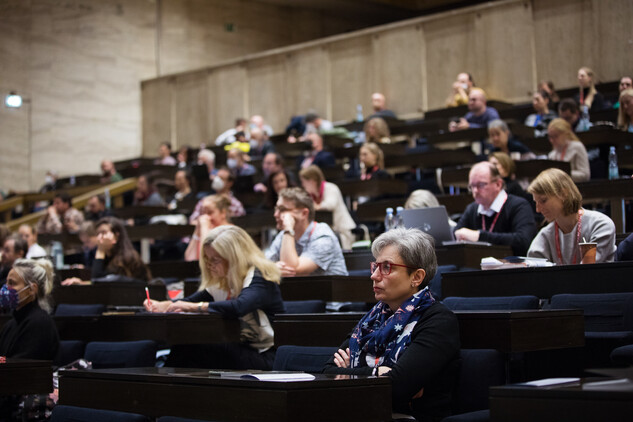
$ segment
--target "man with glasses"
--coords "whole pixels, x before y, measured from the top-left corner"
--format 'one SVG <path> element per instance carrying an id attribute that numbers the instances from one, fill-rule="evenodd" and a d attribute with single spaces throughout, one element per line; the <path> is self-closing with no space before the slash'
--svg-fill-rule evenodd
<path id="1" fill-rule="evenodd" d="M 511 246 L 514 254 L 520 256 L 525 256 L 536 231 L 535 222 L 533 212 L 529 204 L 525 199 L 512 195 L 507 194 L 504 189 L 504 183 L 496 167 L 488 162 L 481 162 L 474 165 L 469 174 L 469 188 L 476 202 L 469 204 L 458 222 L 455 233 L 456 240 L 470 241 L 474 242 L 479 241 Z"/>
<path id="2" fill-rule="evenodd" d="M 277 263 L 284 277 L 314 275 L 344 275 L 348 274 L 340 244 L 335 234 L 327 224 L 314 221 L 315 211 L 313 200 L 307 192 L 301 188 L 286 188 L 280 192 L 274 215 L 279 232 L 268 249 L 265 253 L 267 258 Z"/>

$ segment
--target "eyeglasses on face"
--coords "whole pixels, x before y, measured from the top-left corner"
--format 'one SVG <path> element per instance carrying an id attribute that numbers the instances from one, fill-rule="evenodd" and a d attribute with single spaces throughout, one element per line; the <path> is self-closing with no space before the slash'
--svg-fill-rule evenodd
<path id="1" fill-rule="evenodd" d="M 371 262 L 370 265 L 371 275 L 375 272 L 378 267 L 382 275 L 389 275 L 391 272 L 394 266 L 407 268 L 412 269 L 417 269 L 417 268 L 404 265 L 400 264 L 391 263 L 387 261 L 382 262 Z"/>
<path id="2" fill-rule="evenodd" d="M 494 182 L 492 181 L 488 182 L 481 182 L 470 184 L 468 186 L 468 190 L 471 192 L 475 190 L 475 189 L 480 190 L 484 189 L 487 186 L 492 183 Z"/>
<path id="3" fill-rule="evenodd" d="M 274 213 L 282 213 L 292 211 L 296 209 L 297 208 L 288 208 L 281 206 L 275 206 L 274 209 Z"/>

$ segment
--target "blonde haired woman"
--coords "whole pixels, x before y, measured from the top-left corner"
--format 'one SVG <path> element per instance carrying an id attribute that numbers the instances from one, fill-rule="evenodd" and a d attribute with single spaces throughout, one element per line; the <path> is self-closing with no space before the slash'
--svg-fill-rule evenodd
<path id="1" fill-rule="evenodd" d="M 194 261 L 200 259 L 201 239 L 205 238 L 209 231 L 216 227 L 231 224 L 230 218 L 231 214 L 230 208 L 231 204 L 230 198 L 225 195 L 217 194 L 207 196 L 201 200 L 201 209 L 200 214 L 195 221 L 195 229 L 184 255 L 186 261 Z"/>
<path id="2" fill-rule="evenodd" d="M 618 128 L 624 131 L 633 132 L 633 88 L 628 88 L 630 89 L 626 89 L 620 93 L 619 101 L 620 105 L 618 115 Z"/>
<path id="3" fill-rule="evenodd" d="M 173 347 L 167 362 L 167 366 L 227 369 L 254 369 L 271 370 L 274 357 L 274 333 L 270 322 L 274 314 L 285 311 L 279 287 L 281 273 L 275 263 L 266 259 L 263 253 L 245 231 L 237 226 L 226 225 L 215 228 L 208 233 L 203 242 L 200 262 L 201 280 L 199 291 L 183 300 L 177 301 L 144 301 L 145 308 L 151 312 L 179 312 L 218 313 L 227 318 L 239 319 L 241 327 L 239 343 L 199 345 L 178 345 Z"/>
<path id="4" fill-rule="evenodd" d="M 599 111 L 605 108 L 603 96 L 596 90 L 594 77 L 595 77 L 593 70 L 587 67 L 581 67 L 578 71 L 577 77 L 579 85 L 579 93 L 575 95 L 575 100 L 581 107 L 581 109 L 585 104 L 590 111 Z"/>
<path id="5" fill-rule="evenodd" d="M 548 127 L 548 137 L 553 149 L 548 155 L 549 160 L 565 161 L 570 163 L 571 167 L 571 176 L 574 182 L 582 182 L 590 180 L 590 170 L 589 161 L 586 149 L 584 145 L 573 132 L 569 123 L 560 117 L 552 120 Z"/>
<path id="6" fill-rule="evenodd" d="M 389 127 L 384 119 L 379 117 L 373 117 L 368 120 L 365 124 L 363 129 L 365 134 L 365 142 L 386 143 L 391 143 Z"/>
<path id="7" fill-rule="evenodd" d="M 543 215 L 549 224 L 540 231 L 532 242 L 528 251 L 528 256 L 532 257 L 545 258 L 559 265 L 570 264 L 579 264 L 582 258 L 579 245 L 582 241 L 597 243 L 596 262 L 610 262 L 614 260 L 616 250 L 615 241 L 615 225 L 609 217 L 597 211 L 586 210 L 582 208 L 582 196 L 571 178 L 564 172 L 558 169 L 551 168 L 540 173 L 528 188 L 528 192 L 532 194 L 536 205 L 536 210 Z"/>

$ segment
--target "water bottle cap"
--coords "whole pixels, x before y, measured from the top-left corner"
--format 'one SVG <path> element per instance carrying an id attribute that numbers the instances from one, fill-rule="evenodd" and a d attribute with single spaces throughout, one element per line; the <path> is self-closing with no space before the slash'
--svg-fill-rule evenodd
<path id="1" fill-rule="evenodd" d="M 387 213 L 393 213 L 393 209 L 392 207 L 388 207 L 386 210 Z"/>

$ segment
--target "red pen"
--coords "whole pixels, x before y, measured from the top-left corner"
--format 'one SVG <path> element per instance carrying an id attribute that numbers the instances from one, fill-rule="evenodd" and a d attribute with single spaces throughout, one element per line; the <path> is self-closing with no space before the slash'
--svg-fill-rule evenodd
<path id="1" fill-rule="evenodd" d="M 149 293 L 148 287 L 145 287 L 146 297 L 147 295 L 148 306 L 150 306 L 151 308 L 152 305 Z"/>

